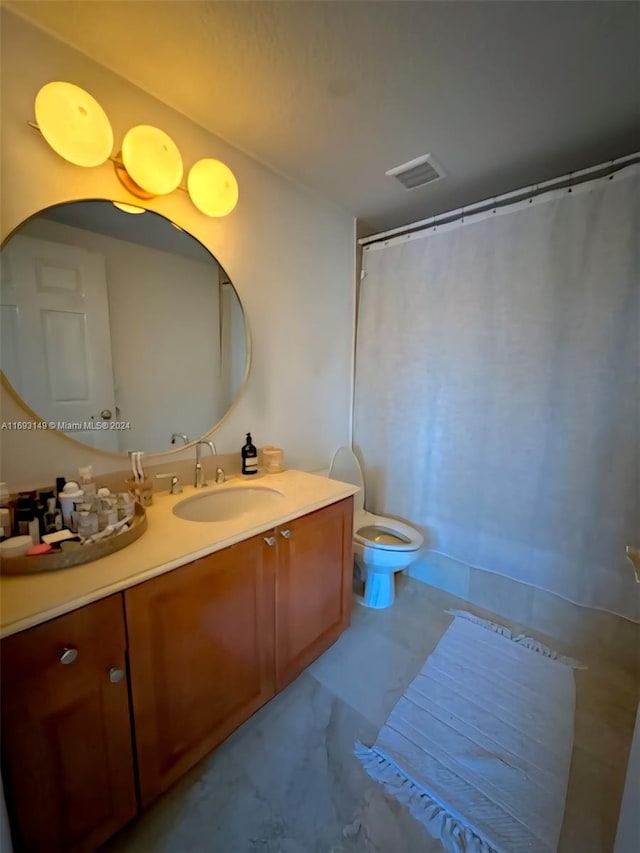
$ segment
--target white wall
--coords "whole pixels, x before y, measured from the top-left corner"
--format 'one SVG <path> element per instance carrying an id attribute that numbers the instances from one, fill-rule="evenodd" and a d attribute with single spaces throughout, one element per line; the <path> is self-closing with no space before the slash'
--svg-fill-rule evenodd
<path id="1" fill-rule="evenodd" d="M 87 89 L 98 99 L 111 119 L 117 146 L 128 128 L 139 123 L 157 124 L 172 136 L 180 148 L 187 168 L 200 157 L 215 156 L 228 164 L 238 179 L 240 196 L 237 208 L 224 220 L 207 219 L 192 206 L 186 194 L 179 192 L 147 204 L 187 230 L 212 251 L 235 284 L 247 314 L 252 338 L 253 364 L 245 392 L 214 436 L 220 452 L 239 452 L 246 431 L 251 430 L 257 445 L 273 444 L 284 447 L 288 466 L 312 469 L 324 466 L 336 446 L 348 443 L 351 406 L 351 373 L 354 320 L 354 221 L 351 215 L 272 172 L 103 67 L 3 10 L 0 61 L 3 118 L 1 128 L 1 231 L 3 240 L 25 219 L 47 206 L 72 199 L 103 198 L 135 202 L 120 185 L 110 163 L 94 169 L 80 169 L 62 161 L 26 123 L 33 118 L 33 100 L 40 86 L 51 80 L 69 80 Z M 123 460 L 92 452 L 51 433 L 27 434 L 1 431 L 1 476 L 13 489 L 49 481 L 56 475 L 73 473 L 80 463 L 93 463 L 95 473 L 122 469 Z M 21 420 L 25 414 L 3 388 L 1 420 Z"/>

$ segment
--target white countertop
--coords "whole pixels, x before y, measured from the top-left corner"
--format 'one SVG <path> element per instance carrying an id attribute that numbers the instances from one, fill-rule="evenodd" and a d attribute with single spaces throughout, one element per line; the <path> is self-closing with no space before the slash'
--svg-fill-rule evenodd
<path id="1" fill-rule="evenodd" d="M 147 511 L 148 528 L 141 538 L 122 550 L 101 559 L 68 569 L 28 575 L 0 577 L 0 636 L 6 636 L 36 625 L 180 566 L 352 495 L 358 491 L 357 487 L 324 477 L 295 470 L 252 477 L 232 477 L 224 484 L 212 485 L 199 490 L 187 486 L 180 495 L 172 496 L 165 492 L 154 495 L 154 503 Z M 251 486 L 261 485 L 281 492 L 283 496 L 280 506 L 250 512 L 228 521 L 198 522 L 182 520 L 173 514 L 172 509 L 178 502 L 193 496 L 244 485 Z"/>

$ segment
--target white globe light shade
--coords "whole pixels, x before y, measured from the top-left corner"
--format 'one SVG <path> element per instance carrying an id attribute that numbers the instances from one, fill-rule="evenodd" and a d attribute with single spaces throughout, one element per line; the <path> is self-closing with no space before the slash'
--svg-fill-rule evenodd
<path id="1" fill-rule="evenodd" d="M 54 81 L 44 85 L 37 93 L 35 101 L 35 116 L 40 131 L 51 148 L 64 159 L 78 166 L 89 167 L 99 166 L 108 160 L 112 152 L 114 139 L 112 129 L 108 117 L 98 102 L 87 92 L 74 84 L 61 81 Z"/>
<path id="2" fill-rule="evenodd" d="M 122 161 L 127 173 L 135 183 L 145 191 L 155 196 L 165 195 L 174 191 L 179 185 L 183 175 L 183 164 L 179 149 L 170 137 L 161 129 L 147 125 L 138 125 L 127 131 L 122 144 Z"/>
<path id="3" fill-rule="evenodd" d="M 187 185 L 189 194 L 195 206 L 205 215 L 213 217 L 223 217 L 230 213 L 236 206 L 238 199 L 238 185 L 235 177 L 230 169 L 223 163 L 214 159 L 202 159 L 194 164 L 188 174 Z"/>

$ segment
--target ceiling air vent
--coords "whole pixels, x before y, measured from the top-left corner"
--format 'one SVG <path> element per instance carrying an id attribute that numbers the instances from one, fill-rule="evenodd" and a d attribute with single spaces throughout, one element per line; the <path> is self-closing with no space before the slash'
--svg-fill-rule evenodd
<path id="1" fill-rule="evenodd" d="M 387 171 L 385 174 L 395 178 L 403 185 L 405 189 L 410 190 L 436 181 L 445 176 L 445 172 L 433 158 L 432 156 L 428 154 L 414 159 L 408 162 Z"/>

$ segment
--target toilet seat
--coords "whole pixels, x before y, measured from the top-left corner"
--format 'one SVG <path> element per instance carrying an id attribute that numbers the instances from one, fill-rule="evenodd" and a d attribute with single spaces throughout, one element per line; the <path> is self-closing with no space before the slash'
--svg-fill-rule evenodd
<path id="1" fill-rule="evenodd" d="M 395 519 L 370 513 L 365 510 L 359 510 L 354 513 L 354 540 L 361 545 L 389 551 L 416 551 L 423 545 L 423 536 L 416 530 L 410 526 Z"/>
<path id="2" fill-rule="evenodd" d="M 388 551 L 405 552 L 415 551 L 422 547 L 424 537 L 411 526 L 395 519 L 370 513 L 364 509 L 365 497 L 364 479 L 357 458 L 349 447 L 341 447 L 333 454 L 328 477 L 360 487 L 360 491 L 354 495 L 354 542 L 367 547 Z M 363 533 L 358 532 L 365 528 L 374 528 Z"/>

